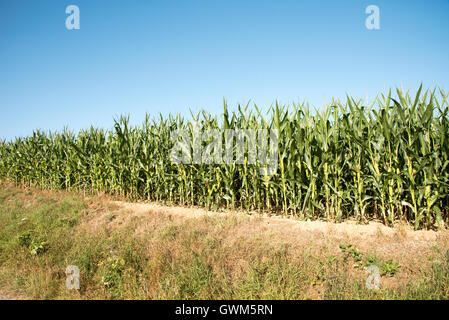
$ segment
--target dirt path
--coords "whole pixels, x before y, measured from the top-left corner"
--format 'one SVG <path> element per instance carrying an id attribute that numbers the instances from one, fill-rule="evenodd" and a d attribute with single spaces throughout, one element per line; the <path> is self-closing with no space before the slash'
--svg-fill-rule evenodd
<path id="1" fill-rule="evenodd" d="M 257 225 L 263 225 L 273 231 L 293 232 L 304 235 L 309 234 L 320 234 L 326 237 L 343 238 L 347 237 L 364 239 L 367 240 L 380 237 L 393 238 L 403 241 L 409 241 L 419 243 L 433 243 L 438 240 L 449 236 L 448 230 L 440 231 L 424 230 L 414 231 L 412 226 L 404 224 L 398 224 L 394 227 L 390 227 L 378 222 L 371 222 L 365 225 L 358 224 L 354 221 L 346 221 L 342 223 L 337 223 L 321 221 L 304 221 L 292 218 L 285 218 L 278 216 L 268 216 L 257 214 L 248 215 L 247 213 L 239 212 L 214 212 L 203 209 L 197 208 L 175 207 L 165 206 L 153 203 L 132 203 L 120 201 L 111 201 L 113 205 L 117 207 L 120 217 L 125 220 L 131 217 L 149 217 L 156 214 L 163 214 L 181 220 L 198 219 L 208 217 L 217 217 L 224 218 L 235 217 Z M 122 216 L 124 212 L 126 215 Z"/>
<path id="2" fill-rule="evenodd" d="M 341 223 L 336 223 L 321 221 L 302 221 L 295 219 L 276 216 L 266 216 L 254 213 L 250 215 L 242 212 L 213 212 L 198 208 L 173 207 L 152 203 L 135 203 L 107 200 L 108 206 L 114 209 L 103 213 L 97 212 L 88 223 L 89 229 L 107 225 L 109 229 L 120 228 L 127 226 L 132 228 L 136 234 L 144 234 L 162 226 L 173 224 L 182 225 L 192 223 L 205 229 L 213 229 L 215 225 L 220 224 L 232 223 L 232 227 L 227 228 L 224 237 L 229 244 L 249 239 L 260 238 L 267 238 L 271 244 L 287 245 L 291 248 L 300 250 L 313 247 L 316 251 L 323 250 L 330 254 L 340 254 L 339 244 L 350 243 L 359 249 L 413 264 L 432 254 L 434 246 L 449 247 L 449 230 L 438 231 L 424 230 L 416 231 L 409 225 L 399 224 L 393 228 L 377 222 L 371 222 L 366 225 L 357 224 L 354 220 Z M 111 212 L 113 212 L 114 219 L 110 221 Z"/>

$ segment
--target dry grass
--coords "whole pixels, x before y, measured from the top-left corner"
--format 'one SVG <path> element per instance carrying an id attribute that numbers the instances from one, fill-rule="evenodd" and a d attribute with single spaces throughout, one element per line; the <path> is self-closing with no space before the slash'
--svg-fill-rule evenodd
<path id="1" fill-rule="evenodd" d="M 410 226 L 402 225 L 392 228 L 376 223 L 361 225 L 351 222 L 336 224 L 326 222 L 298 220 L 240 213 L 211 212 L 195 208 L 168 207 L 152 203 L 128 203 L 112 199 L 106 195 L 84 197 L 66 192 L 53 192 L 34 189 L 21 189 L 4 185 L 0 190 L 0 227 L 4 230 L 0 237 L 0 284 L 9 290 L 31 298 L 48 299 L 78 298 L 83 299 L 171 299 L 175 298 L 200 299 L 231 298 L 254 299 L 425 298 L 447 298 L 447 275 L 433 272 L 433 265 L 442 261 L 449 244 L 449 231 L 414 231 Z M 382 290 L 369 291 L 363 286 L 367 275 L 362 264 L 343 254 L 340 245 L 349 243 L 361 252 L 364 258 L 375 257 L 379 262 L 393 260 L 401 265 L 394 275 L 381 277 Z M 32 256 L 26 248 L 17 245 L 17 238 L 27 229 L 36 230 L 51 245 L 42 255 Z M 66 290 L 64 268 L 70 264 L 80 265 L 82 289 L 78 292 Z M 71 218 L 76 216 L 76 222 L 66 225 Z M 438 287 L 424 286 L 434 281 Z M 123 267 L 113 264 L 123 260 Z M 27 226 L 22 227 L 23 218 Z"/>

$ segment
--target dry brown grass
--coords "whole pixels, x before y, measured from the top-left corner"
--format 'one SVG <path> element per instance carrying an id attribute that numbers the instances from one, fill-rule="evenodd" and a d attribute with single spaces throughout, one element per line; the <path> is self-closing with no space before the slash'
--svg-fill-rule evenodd
<path id="1" fill-rule="evenodd" d="M 219 242 L 226 260 L 233 268 L 227 271 L 236 279 L 247 270 L 248 264 L 245 258 L 255 248 L 259 247 L 261 242 L 268 243 L 274 248 L 285 247 L 292 256 L 300 257 L 306 252 L 309 256 L 326 257 L 333 255 L 337 256 L 341 254 L 339 244 L 350 243 L 361 251 L 385 259 L 392 259 L 401 263 L 401 271 L 396 277 L 384 277 L 383 286 L 394 288 L 406 283 L 417 270 L 429 268 L 432 262 L 429 258 L 434 252 L 435 247 L 449 247 L 449 234 L 447 230 L 438 231 L 426 230 L 414 231 L 412 225 L 400 224 L 393 228 L 374 222 L 364 225 L 351 221 L 338 224 L 320 221 L 301 221 L 293 219 L 260 215 L 250 215 L 240 212 L 213 212 L 197 208 L 173 207 L 152 203 L 130 203 L 111 199 L 103 196 L 90 198 L 89 207 L 93 210 L 82 223 L 82 227 L 91 232 L 96 232 L 100 229 L 105 228 L 111 231 L 123 229 L 132 230 L 134 236 L 144 239 L 147 235 L 156 231 L 170 228 L 181 228 L 194 231 L 200 237 L 214 239 Z M 365 275 L 364 270 L 347 267 L 349 277 L 359 278 Z M 172 256 L 183 255 L 184 247 L 171 246 Z M 310 286 L 310 297 L 319 297 L 320 286 Z M 149 251 L 153 252 L 161 249 L 151 248 L 157 244 L 149 244 Z M 201 246 L 197 249 L 193 244 L 192 251 L 200 250 Z"/>
<path id="2" fill-rule="evenodd" d="M 138 261 L 127 267 L 122 276 L 119 298 L 168 298 L 185 297 L 178 281 L 188 281 L 183 284 L 189 286 L 189 276 L 178 269 L 191 266 L 196 257 L 210 270 L 215 288 L 206 287 L 197 292 L 186 291 L 191 297 L 208 298 L 214 297 L 253 298 L 293 297 L 307 299 L 342 298 L 329 288 L 352 288 L 354 283 L 362 283 L 367 276 L 364 268 L 350 260 L 344 261 L 340 244 L 351 244 L 366 256 L 374 256 L 383 261 L 391 259 L 401 263 L 400 271 L 392 277 L 382 277 L 382 287 L 386 290 L 400 290 L 424 270 L 429 270 L 437 256 L 437 249 L 449 248 L 449 234 L 447 230 L 437 231 L 413 231 L 412 226 L 401 224 L 393 228 L 374 222 L 362 226 L 351 221 L 338 224 L 320 221 L 308 221 L 236 212 L 212 212 L 197 208 L 173 207 L 152 203 L 130 203 L 114 199 L 106 195 L 84 196 L 67 192 L 44 191 L 33 188 L 18 188 L 3 185 L 2 190 L 14 190 L 14 194 L 5 198 L 5 203 L 12 206 L 17 202 L 27 210 L 37 207 L 47 198 L 58 204 L 67 197 L 79 198 L 87 205 L 80 217 L 79 223 L 70 232 L 72 238 L 78 242 L 69 255 L 59 252 L 63 260 L 69 262 L 74 257 L 83 256 L 87 248 L 94 250 L 92 254 L 101 262 L 110 257 L 132 256 L 129 261 Z M 87 280 L 88 284 L 79 292 L 65 292 L 55 284 L 55 279 L 64 279 L 64 273 L 51 256 L 46 256 L 36 265 L 36 257 L 30 260 L 26 252 L 22 251 L 15 257 L 21 263 L 14 268 L 5 265 L 1 268 L 3 279 L 15 278 L 17 270 L 30 273 L 26 278 L 28 289 L 24 291 L 32 297 L 82 298 L 89 299 L 113 297 L 108 289 L 101 285 L 101 273 L 96 272 Z M 284 277 L 298 282 L 277 297 L 275 288 L 268 287 Z M 250 278 L 257 275 L 257 266 L 268 267 L 268 278 L 260 278 L 266 282 L 261 288 L 254 288 Z M 286 275 L 278 274 L 291 266 L 295 266 Z M 231 291 L 223 293 L 220 289 L 229 287 Z M 52 283 L 55 288 L 44 289 Z M 348 291 L 349 297 L 357 292 Z"/>

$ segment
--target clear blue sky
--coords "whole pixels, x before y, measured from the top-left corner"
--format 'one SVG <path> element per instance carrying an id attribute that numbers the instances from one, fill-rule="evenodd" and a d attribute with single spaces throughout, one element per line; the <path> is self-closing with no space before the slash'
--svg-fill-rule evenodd
<path id="1" fill-rule="evenodd" d="M 415 90 L 422 81 L 425 86 L 438 85 L 449 91 L 449 1 L 377 0 L 309 1 L 291 0 L 230 0 L 138 1 L 68 0 L 0 0 L 0 139 L 31 134 L 33 129 L 60 130 L 66 125 L 75 130 L 93 125 L 111 128 L 114 115 L 129 114 L 133 123 L 141 123 L 146 112 L 153 114 L 181 113 L 189 116 L 189 110 L 206 109 L 213 113 L 221 113 L 223 97 L 232 105 L 250 100 L 265 107 L 276 100 L 285 103 L 307 99 L 311 104 L 320 107 L 332 97 L 343 98 L 347 93 L 361 97 L 371 97 L 391 86 L 402 86 Z M 370 31 L 365 28 L 365 8 L 372 3 L 380 8 L 380 30 Z M 79 6 L 81 30 L 67 30 L 65 7 L 72 4 Z"/>

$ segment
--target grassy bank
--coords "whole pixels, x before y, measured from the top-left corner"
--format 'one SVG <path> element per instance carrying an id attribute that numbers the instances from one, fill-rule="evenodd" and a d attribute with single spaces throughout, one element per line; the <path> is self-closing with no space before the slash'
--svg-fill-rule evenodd
<path id="1" fill-rule="evenodd" d="M 379 229 L 371 238 L 362 233 L 358 236 L 337 232 L 306 231 L 299 222 L 235 214 L 196 214 L 190 216 L 177 208 L 124 206 L 103 196 L 86 198 L 73 193 L 43 191 L 33 188 L 25 189 L 3 184 L 0 189 L 0 289 L 16 292 L 18 296 L 43 299 L 311 299 L 449 299 L 449 259 L 447 233 L 432 233 L 433 241 L 411 238 L 398 228 L 389 235 Z M 66 277 L 65 270 L 68 265 L 76 265 L 81 269 L 80 291 L 67 290 L 65 284 Z M 381 273 L 381 289 L 369 290 L 365 285 L 367 274 L 364 267 L 371 264 L 379 265 Z"/>

